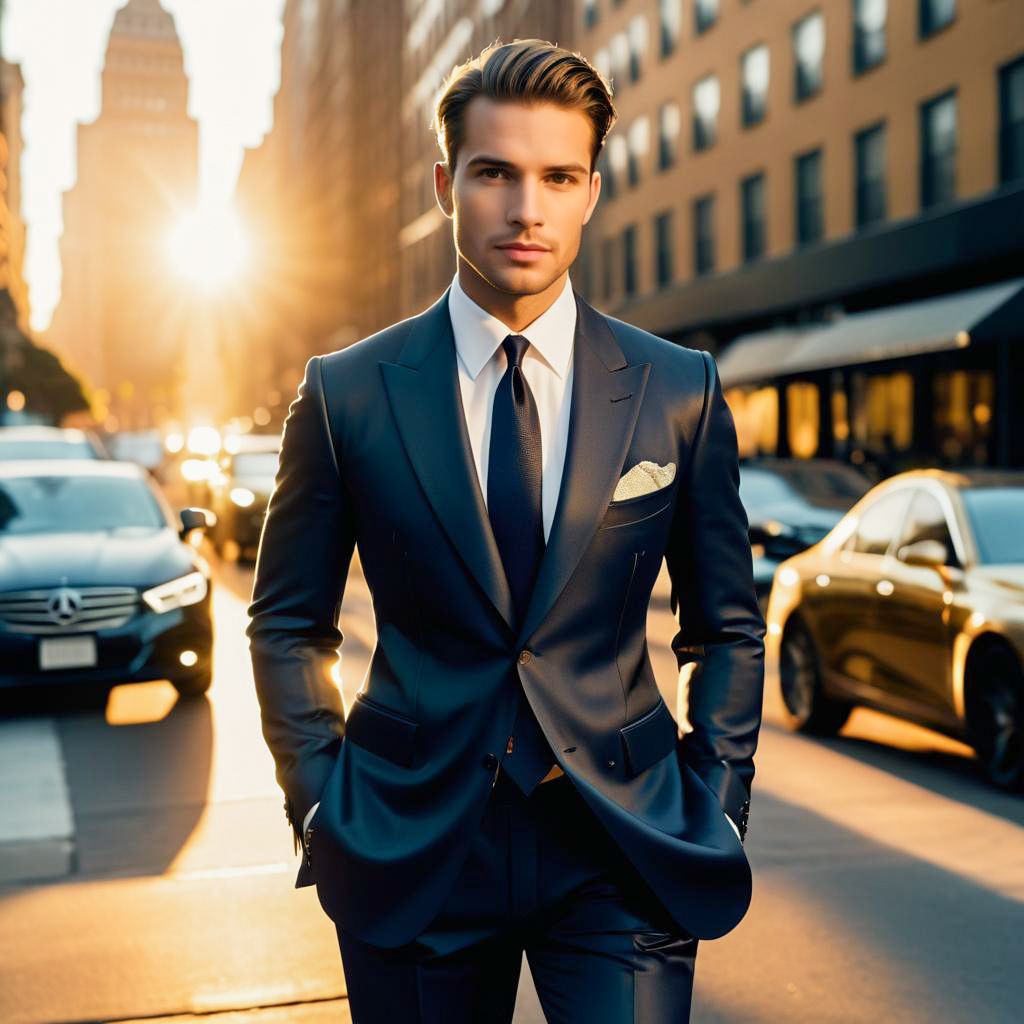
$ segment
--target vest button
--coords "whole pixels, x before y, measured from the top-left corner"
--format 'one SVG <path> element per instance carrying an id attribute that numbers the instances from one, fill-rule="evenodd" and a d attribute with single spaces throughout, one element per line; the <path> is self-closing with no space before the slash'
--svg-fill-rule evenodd
<path id="1" fill-rule="evenodd" d="M 525 664 L 529 662 L 532 658 L 532 654 L 529 650 L 525 650 L 520 651 L 518 656 L 518 660 L 520 664 Z"/>
<path id="2" fill-rule="evenodd" d="M 494 770 L 499 766 L 499 761 L 496 755 L 492 753 L 487 753 L 482 760 L 483 767 L 488 770 Z"/>

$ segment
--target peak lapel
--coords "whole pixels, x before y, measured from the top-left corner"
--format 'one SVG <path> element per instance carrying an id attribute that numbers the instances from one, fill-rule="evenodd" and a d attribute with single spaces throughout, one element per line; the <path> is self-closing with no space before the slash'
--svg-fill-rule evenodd
<path id="1" fill-rule="evenodd" d="M 514 632 L 514 606 L 475 467 L 458 384 L 457 356 L 448 308 L 448 290 L 416 319 L 396 364 L 381 360 L 379 364 L 395 421 L 414 471 L 428 500 L 455 549 L 509 627 Z"/>
<path id="2" fill-rule="evenodd" d="M 519 645 L 537 628 L 571 577 L 611 499 L 633 435 L 650 368 L 650 362 L 629 364 L 606 319 L 575 292 L 577 307 L 570 417 L 565 460 L 559 496 L 548 541 L 518 638 Z"/>

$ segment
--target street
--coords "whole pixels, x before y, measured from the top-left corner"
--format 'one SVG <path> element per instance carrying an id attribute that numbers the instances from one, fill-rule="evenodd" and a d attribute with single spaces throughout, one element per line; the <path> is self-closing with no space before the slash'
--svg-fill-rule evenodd
<path id="1" fill-rule="evenodd" d="M 169 684 L 115 687 L 106 707 L 23 708 L 2 728 L 16 731 L 50 720 L 57 736 L 73 826 L 71 872 L 50 881 L 12 883 L 0 888 L 0 1020 L 13 1024 L 151 1019 L 285 1021 L 347 1020 L 341 964 L 333 927 L 320 908 L 314 888 L 292 889 L 297 865 L 270 756 L 262 740 L 244 633 L 252 569 L 220 562 L 215 585 L 216 669 L 209 699 L 177 704 Z M 702 1022 L 956 1022 L 1011 1024 L 1024 994 L 1019 971 L 1024 904 L 1024 801 L 991 789 L 978 776 L 966 747 L 867 710 L 857 711 L 838 740 L 823 742 L 796 737 L 782 728 L 775 682 L 769 679 L 747 848 L 756 877 L 753 904 L 739 927 L 722 939 L 701 944 L 692 1019 Z M 342 678 L 346 707 L 361 683 L 375 636 L 370 597 L 356 560 L 344 602 Z M 657 677 L 670 707 L 676 708 L 674 661 L 668 643 L 674 631 L 664 567 L 649 615 L 649 638 Z M 525 960 L 516 1021 L 543 1022 Z"/>

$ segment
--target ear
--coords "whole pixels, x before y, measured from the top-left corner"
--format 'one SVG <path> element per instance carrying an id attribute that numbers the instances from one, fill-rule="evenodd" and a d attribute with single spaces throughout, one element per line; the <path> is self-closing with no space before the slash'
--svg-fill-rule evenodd
<path id="1" fill-rule="evenodd" d="M 452 197 L 452 190 L 453 180 L 449 173 L 445 163 L 439 161 L 434 164 L 434 176 L 435 196 L 439 206 L 446 218 L 452 219 L 454 212 Z"/>
<path id="2" fill-rule="evenodd" d="M 590 185 L 591 192 L 589 202 L 583 220 L 585 226 L 591 218 L 596 207 L 601 188 L 601 175 L 599 171 L 594 171 L 591 176 Z"/>

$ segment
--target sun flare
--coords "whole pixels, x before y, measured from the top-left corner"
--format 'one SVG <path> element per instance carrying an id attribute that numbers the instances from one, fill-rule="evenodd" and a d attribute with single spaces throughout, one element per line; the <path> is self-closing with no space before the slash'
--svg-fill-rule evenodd
<path id="1" fill-rule="evenodd" d="M 205 290 L 214 290 L 230 283 L 242 275 L 248 266 L 249 246 L 243 226 L 233 209 L 227 207 L 216 211 L 196 211 L 183 216 L 171 229 L 167 238 L 167 255 L 171 266 L 176 273 L 195 286 Z"/>

